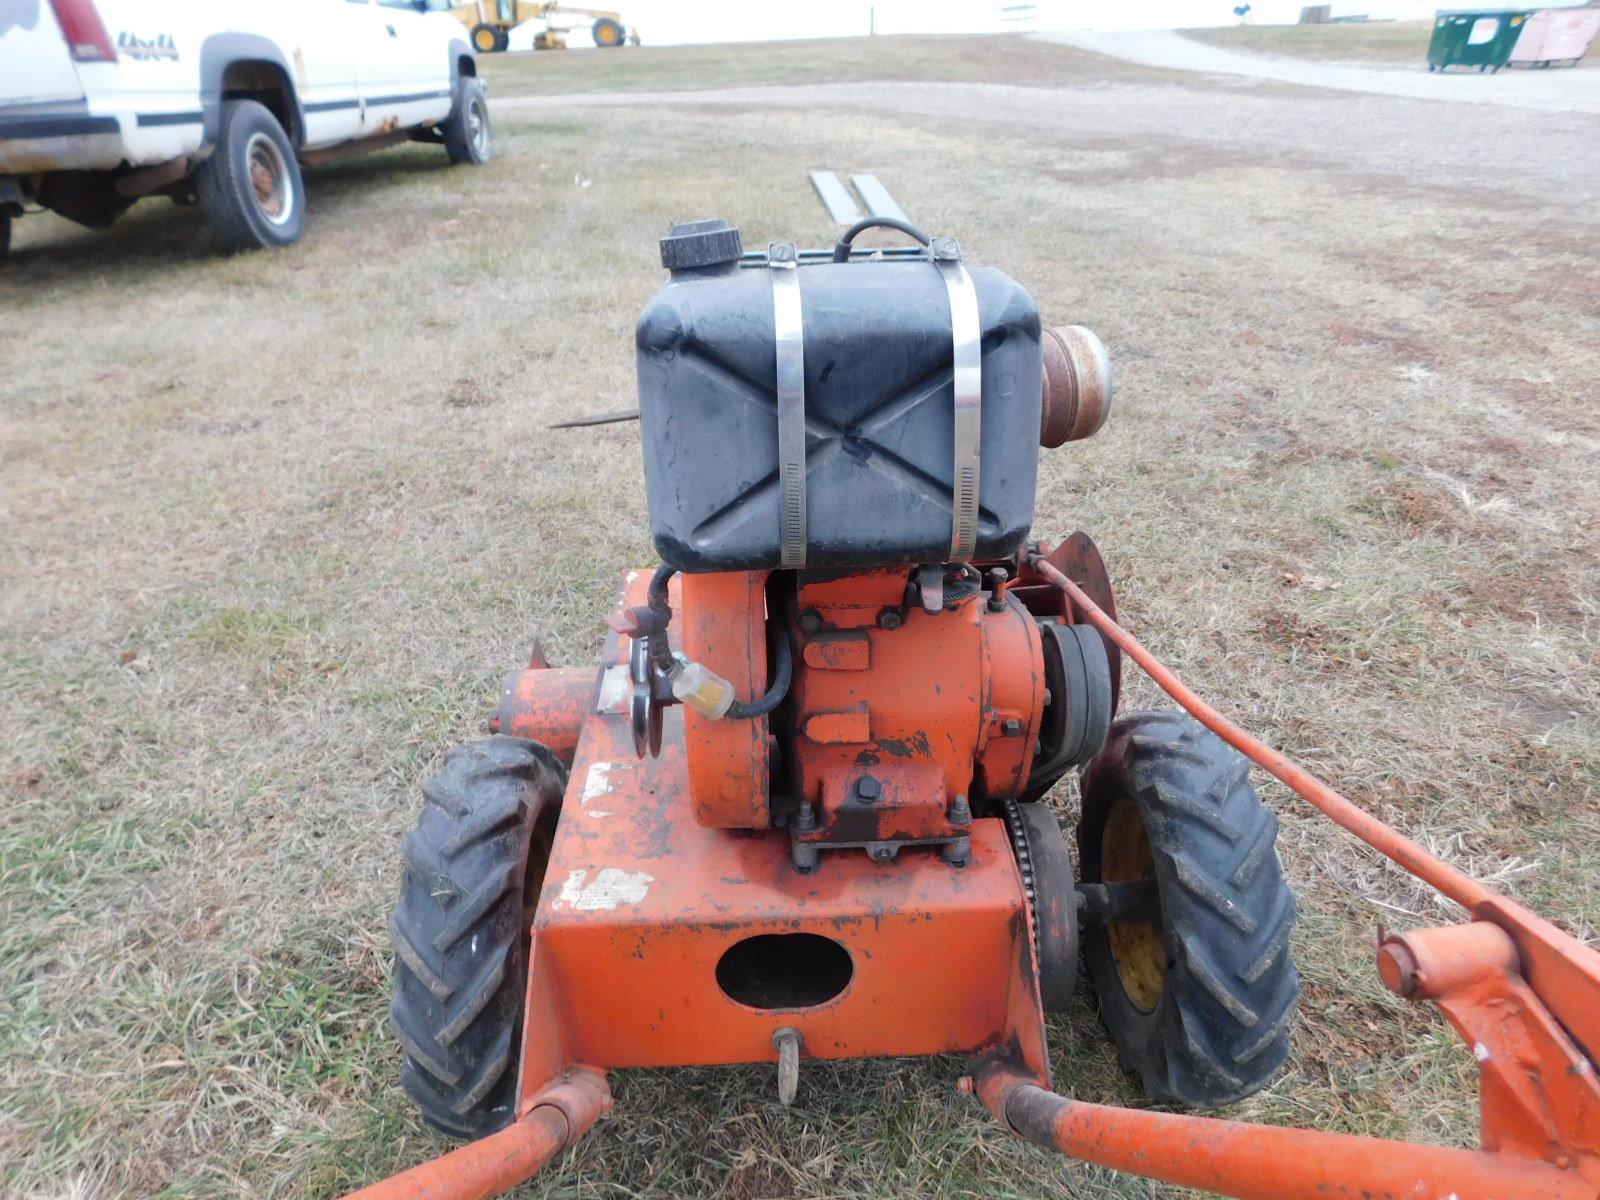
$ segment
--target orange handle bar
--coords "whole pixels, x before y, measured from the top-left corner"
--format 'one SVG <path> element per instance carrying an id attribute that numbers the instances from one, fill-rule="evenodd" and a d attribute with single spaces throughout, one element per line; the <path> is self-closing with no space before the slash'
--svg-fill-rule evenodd
<path id="1" fill-rule="evenodd" d="M 1065 1098 L 995 1063 L 977 1071 L 978 1093 L 991 1112 L 1023 1139 L 1088 1162 L 1243 1200 L 1282 1200 L 1312 1196 L 1324 1200 L 1388 1200 L 1452 1197 L 1456 1200 L 1595 1200 L 1596 1184 L 1579 1172 L 1487 1152 L 1428 1146 L 1365 1137 L 1099 1105 Z"/>
<path id="2" fill-rule="evenodd" d="M 1471 912 L 1498 895 L 1492 889 L 1441 860 L 1349 800 L 1304 769 L 1244 731 L 1189 689 L 1178 677 L 1108 615 L 1068 577 L 1041 556 L 1031 556 L 1028 565 L 1065 592 L 1090 624 L 1117 646 L 1195 718 L 1252 761 L 1295 791 L 1342 827 Z"/>
<path id="3" fill-rule="evenodd" d="M 525 1116 L 508 1127 L 392 1177 L 349 1194 L 344 1200 L 483 1200 L 506 1191 L 529 1179 L 580 1137 L 612 1106 L 611 1094 L 601 1073 L 578 1067 L 540 1094 Z"/>
<path id="4" fill-rule="evenodd" d="M 528 1116 L 504 1129 L 346 1196 L 346 1200 L 486 1200 L 530 1178 L 561 1152 L 567 1141 L 567 1122 L 554 1108 L 535 1108 Z"/>
<path id="5" fill-rule="evenodd" d="M 1600 1060 L 1600 953 L 1536 914 L 1433 855 L 1227 719 L 1193 691 L 1093 601 L 1087 593 L 1040 554 L 1030 554 L 1026 562 L 1040 576 L 1062 590 L 1089 624 L 1122 650 L 1187 711 L 1234 748 L 1299 794 L 1333 821 L 1482 920 L 1489 920 L 1510 932 L 1521 956 L 1520 972 L 1536 994 L 1591 1060 Z"/>

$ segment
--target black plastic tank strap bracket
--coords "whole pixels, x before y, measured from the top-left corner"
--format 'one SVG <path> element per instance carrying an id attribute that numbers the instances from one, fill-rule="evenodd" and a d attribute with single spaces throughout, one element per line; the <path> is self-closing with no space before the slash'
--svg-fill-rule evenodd
<path id="1" fill-rule="evenodd" d="M 794 244 L 772 244 L 768 255 L 774 307 L 780 542 L 780 566 L 784 569 L 804 568 L 807 559 L 806 450 L 804 335 L 797 251 Z"/>
<path id="2" fill-rule="evenodd" d="M 969 562 L 976 551 L 979 497 L 982 425 L 981 325 L 975 286 L 963 263 L 960 244 L 955 238 L 937 237 L 930 242 L 930 255 L 946 286 L 951 313 L 952 347 L 952 376 L 954 396 L 954 442 L 951 562 Z"/>

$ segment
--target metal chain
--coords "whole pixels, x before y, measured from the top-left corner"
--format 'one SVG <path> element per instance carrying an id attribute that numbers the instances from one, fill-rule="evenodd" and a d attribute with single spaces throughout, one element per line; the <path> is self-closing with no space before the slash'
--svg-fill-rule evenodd
<path id="1" fill-rule="evenodd" d="M 1002 801 L 1004 819 L 1014 854 L 1018 863 L 1028 904 L 1028 922 L 1036 954 L 1041 952 L 1036 916 L 1037 898 L 1035 875 L 1031 850 L 1023 823 L 1020 805 L 1014 798 Z"/>

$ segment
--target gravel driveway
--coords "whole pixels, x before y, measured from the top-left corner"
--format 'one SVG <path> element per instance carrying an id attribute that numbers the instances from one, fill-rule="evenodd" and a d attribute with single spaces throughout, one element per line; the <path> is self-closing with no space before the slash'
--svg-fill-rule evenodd
<path id="1" fill-rule="evenodd" d="M 1069 45 L 1143 65 L 1234 76 L 1299 85 L 1405 98 L 1500 105 L 1551 112 L 1600 113 L 1600 72 L 1572 70 L 1508 70 L 1497 74 L 1428 72 L 1423 62 L 1402 66 L 1333 63 L 1237 51 L 1196 41 L 1171 31 L 1040 33 L 1038 39 Z"/>
<path id="2" fill-rule="evenodd" d="M 1351 176 L 1353 187 L 1375 178 L 1433 190 L 1443 187 L 1469 188 L 1580 223 L 1600 219 L 1600 117 L 1583 112 L 1541 112 L 1500 104 L 1443 104 L 1413 99 L 1285 86 L 1279 82 L 1172 74 L 1172 82 L 1131 83 L 1088 80 L 1054 88 L 974 83 L 877 82 L 637 93 L 597 93 L 539 97 L 495 97 L 496 115 L 535 114 L 576 106 L 689 106 L 698 108 L 844 110 L 1024 136 L 1072 147 L 1133 148 L 1158 175 L 1168 157 L 1198 159 L 1220 167 L 1293 165 Z M 1475 76 L 1446 82 L 1475 85 L 1486 81 Z M 1424 74 L 1412 82 L 1425 85 L 1438 79 Z"/>

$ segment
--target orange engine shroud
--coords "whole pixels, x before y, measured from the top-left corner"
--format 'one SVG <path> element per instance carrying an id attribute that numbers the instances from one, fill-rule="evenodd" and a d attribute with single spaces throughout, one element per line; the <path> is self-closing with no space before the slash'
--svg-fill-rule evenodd
<path id="1" fill-rule="evenodd" d="M 885 793 L 871 813 L 880 840 L 932 840 L 966 833 L 945 815 L 951 800 L 971 794 L 977 773 L 986 796 L 1016 796 L 1028 778 L 1046 698 L 1041 641 L 1034 617 L 1014 598 L 994 612 L 977 593 L 932 614 L 905 602 L 907 569 L 864 572 L 800 587 L 796 613 L 780 614 L 795 650 L 793 751 L 801 798 L 821 809 L 816 830 L 800 839 L 828 844 L 845 813 L 839 808 L 857 779 L 870 773 Z M 680 591 L 683 652 L 731 681 L 740 700 L 755 699 L 767 683 L 765 572 L 683 576 Z M 765 721 L 711 721 L 689 711 L 684 718 L 689 787 L 697 820 L 714 828 L 759 829 L 769 827 L 769 740 Z"/>

